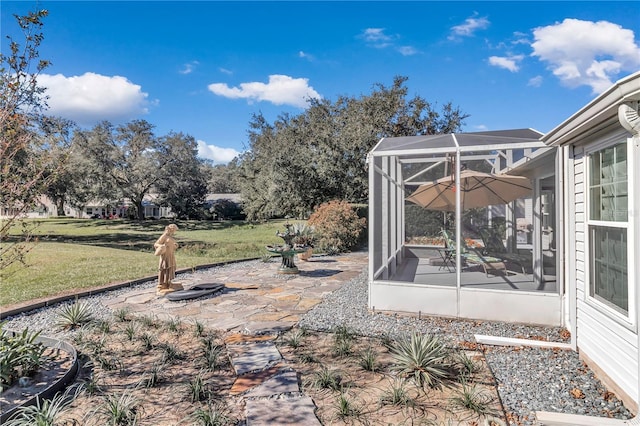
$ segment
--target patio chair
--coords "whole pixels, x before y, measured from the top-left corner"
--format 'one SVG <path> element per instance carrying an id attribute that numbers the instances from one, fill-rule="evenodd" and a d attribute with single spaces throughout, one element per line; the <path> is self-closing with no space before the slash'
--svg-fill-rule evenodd
<path id="1" fill-rule="evenodd" d="M 507 272 L 506 266 L 501 258 L 476 252 L 469 249 L 462 238 L 461 245 L 461 250 L 460 257 L 468 264 L 473 264 L 480 265 L 483 269 L 487 277 L 489 276 L 489 272 L 501 270 Z M 441 235 L 443 236 L 445 247 L 452 251 L 452 256 L 455 257 L 455 252 L 456 246 L 455 241 L 446 229 L 441 229 Z"/>
<path id="2" fill-rule="evenodd" d="M 505 246 L 503 241 L 496 232 L 496 230 L 489 227 L 479 229 L 479 233 L 482 239 L 484 247 L 483 253 L 490 256 L 499 257 L 507 261 L 514 263 L 520 267 L 524 275 L 527 275 L 525 265 L 532 265 L 532 259 L 531 255 L 515 253 L 509 252 Z"/>

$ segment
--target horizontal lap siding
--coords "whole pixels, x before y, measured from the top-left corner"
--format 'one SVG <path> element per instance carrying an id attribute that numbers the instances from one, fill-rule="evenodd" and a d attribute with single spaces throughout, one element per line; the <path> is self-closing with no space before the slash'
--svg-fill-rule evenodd
<path id="1" fill-rule="evenodd" d="M 586 355 L 604 371 L 610 379 L 614 381 L 622 390 L 634 400 L 638 400 L 637 388 L 638 378 L 636 338 L 634 334 L 594 308 L 581 301 L 578 301 L 578 350 Z"/>
<path id="2" fill-rule="evenodd" d="M 574 192 L 575 215 L 573 215 L 575 228 L 574 241 L 570 243 L 569 247 L 573 247 L 574 252 L 572 257 L 576 273 L 577 319 L 577 342 L 578 350 L 589 358 L 612 380 L 625 392 L 637 402 L 638 392 L 637 337 L 633 332 L 615 320 L 587 302 L 589 298 L 589 287 L 587 282 L 588 254 L 588 249 L 586 241 L 587 230 L 586 215 L 587 210 L 586 199 L 586 183 L 584 149 L 577 147 L 574 150 Z"/>

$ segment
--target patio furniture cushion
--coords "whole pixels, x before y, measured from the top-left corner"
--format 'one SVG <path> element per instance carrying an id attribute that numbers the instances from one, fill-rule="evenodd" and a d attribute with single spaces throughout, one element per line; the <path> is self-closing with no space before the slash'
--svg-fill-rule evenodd
<path id="1" fill-rule="evenodd" d="M 504 260 L 512 262 L 518 265 L 522 270 L 523 274 L 527 275 L 525 265 L 532 265 L 532 255 L 513 253 L 508 251 L 502 240 L 498 235 L 495 229 L 488 227 L 478 230 L 483 241 L 484 248 L 482 253 L 490 256 L 499 257 Z"/>
<path id="2" fill-rule="evenodd" d="M 461 242 L 461 258 L 466 262 L 476 264 L 482 266 L 486 275 L 488 276 L 490 271 L 496 271 L 498 270 L 507 271 L 504 261 L 501 257 L 492 256 L 472 251 L 467 247 L 464 238 Z M 446 248 L 447 248 L 453 251 L 453 256 L 455 256 L 455 250 L 456 244 L 447 230 L 443 229 L 441 233 L 444 239 Z"/>

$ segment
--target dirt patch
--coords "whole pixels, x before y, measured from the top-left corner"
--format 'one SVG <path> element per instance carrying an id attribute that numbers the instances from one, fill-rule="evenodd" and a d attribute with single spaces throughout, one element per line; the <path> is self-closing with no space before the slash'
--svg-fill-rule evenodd
<path id="1" fill-rule="evenodd" d="M 456 354 L 465 357 L 473 363 L 474 371 L 466 376 L 466 394 L 459 378 L 448 381 L 439 389 L 420 388 L 411 380 L 404 380 L 392 371 L 393 360 L 389 344 L 377 339 L 354 336 L 348 349 L 333 333 L 306 332 L 298 347 L 294 348 L 287 342 L 294 331 L 279 338 L 279 349 L 287 363 L 300 373 L 303 391 L 313 399 L 317 407 L 316 413 L 322 424 L 341 425 L 363 424 L 368 425 L 439 425 L 444 424 L 477 425 L 488 423 L 498 425 L 505 418 L 497 392 L 497 386 L 481 351 L 456 348 Z M 458 400 L 464 395 L 469 396 L 471 391 L 476 404 L 487 404 L 481 410 L 492 415 L 481 415 L 463 406 Z M 332 372 L 340 382 L 337 390 L 319 385 L 327 375 L 327 371 Z M 370 369 L 372 358 L 375 368 Z"/>
<path id="2" fill-rule="evenodd" d="M 85 365 L 77 381 L 84 383 L 85 392 L 71 403 L 60 420 L 89 426 L 112 424 L 117 413 L 128 412 L 141 425 L 207 424 L 201 420 L 206 416 L 217 415 L 227 421 L 218 424 L 241 424 L 244 420 L 244 396 L 230 393 L 236 378 L 221 334 L 192 323 L 168 322 L 142 317 L 99 324 L 74 333 L 74 343 Z M 459 378 L 447 380 L 441 389 L 419 388 L 410 380 L 403 380 L 394 373 L 390 343 L 377 339 L 353 336 L 337 338 L 337 333 L 310 332 L 294 329 L 276 339 L 276 344 L 287 365 L 298 373 L 302 392 L 312 398 L 317 407 L 316 415 L 323 424 L 340 425 L 362 424 L 367 425 L 424 425 L 457 424 L 466 425 L 503 424 L 505 418 L 497 392 L 496 384 L 480 349 L 474 345 L 456 347 L 457 356 L 463 356 L 474 365 L 463 381 Z M 335 386 L 325 384 L 328 375 L 336 380 Z"/>

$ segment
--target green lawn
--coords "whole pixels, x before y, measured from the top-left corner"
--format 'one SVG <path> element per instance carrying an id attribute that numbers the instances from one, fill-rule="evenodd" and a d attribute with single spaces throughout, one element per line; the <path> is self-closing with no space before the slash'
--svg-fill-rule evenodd
<path id="1" fill-rule="evenodd" d="M 0 287 L 0 307 L 47 296 L 65 293 L 78 288 L 87 288 L 109 283 L 156 275 L 158 258 L 153 255 L 153 244 L 170 222 L 165 220 L 149 221 L 66 219 L 55 218 L 39 220 L 35 233 L 39 241 L 27 256 L 28 267 L 13 265 L 5 272 Z M 275 234 L 277 229 L 284 230 L 284 220 L 260 224 L 250 224 L 243 222 L 174 221 L 180 227 L 175 237 L 179 245 L 176 255 L 178 269 L 231 260 L 260 257 L 266 254 L 265 245 L 283 243 Z"/>

